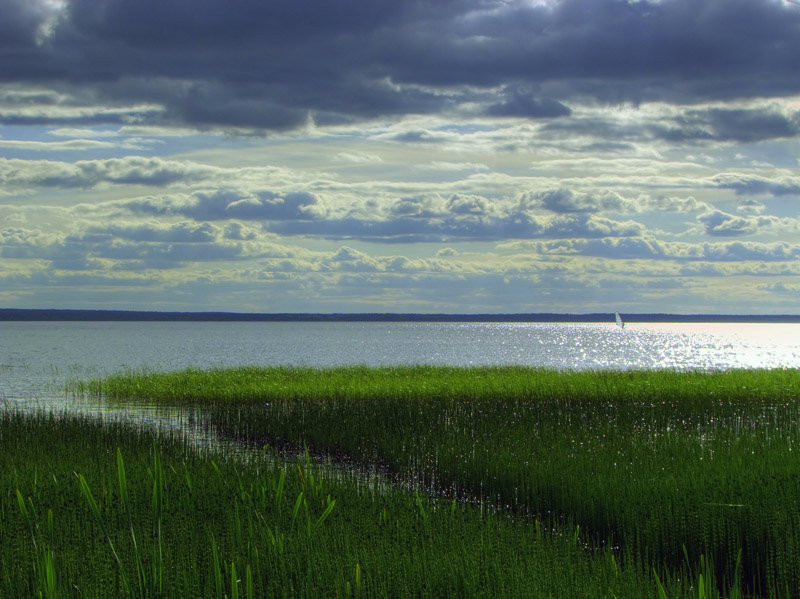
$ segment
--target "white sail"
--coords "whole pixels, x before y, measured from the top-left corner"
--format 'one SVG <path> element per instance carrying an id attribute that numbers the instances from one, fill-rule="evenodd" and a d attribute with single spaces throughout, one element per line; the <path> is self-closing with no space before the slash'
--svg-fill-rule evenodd
<path id="1" fill-rule="evenodd" d="M 620 316 L 619 312 L 615 312 L 615 317 L 616 323 L 619 327 L 624 328 L 624 323 L 621 316 Z"/>

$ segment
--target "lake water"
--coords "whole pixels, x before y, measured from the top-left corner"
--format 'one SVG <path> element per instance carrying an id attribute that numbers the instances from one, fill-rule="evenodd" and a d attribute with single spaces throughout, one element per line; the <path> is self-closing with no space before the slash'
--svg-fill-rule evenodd
<path id="1" fill-rule="evenodd" d="M 239 365 L 300 365 L 307 366 L 431 364 L 460 366 L 514 364 L 561 369 L 715 369 L 765 367 L 792 367 L 800 365 L 800 324 L 706 324 L 688 323 L 628 324 L 623 330 L 612 323 L 505 323 L 213 322 L 0 322 L 0 402 L 6 405 L 61 405 L 65 399 L 64 385 L 69 379 L 85 380 L 125 369 L 175 370 L 191 366 L 205 368 Z"/>

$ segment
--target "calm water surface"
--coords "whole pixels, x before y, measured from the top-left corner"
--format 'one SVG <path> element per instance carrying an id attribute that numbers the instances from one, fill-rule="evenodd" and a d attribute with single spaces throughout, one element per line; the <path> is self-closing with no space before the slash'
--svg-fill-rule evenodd
<path id="1" fill-rule="evenodd" d="M 63 387 L 68 380 L 85 380 L 125 369 L 175 370 L 191 366 L 205 368 L 241 365 L 300 365 L 307 366 L 431 364 L 460 366 L 514 364 L 563 369 L 711 369 L 800 366 L 800 324 L 628 324 L 623 330 L 611 323 L 320 323 L 104 322 L 0 322 L 0 405 L 27 407 L 67 406 L 73 409 L 87 408 L 86 399 L 67 398 Z"/>

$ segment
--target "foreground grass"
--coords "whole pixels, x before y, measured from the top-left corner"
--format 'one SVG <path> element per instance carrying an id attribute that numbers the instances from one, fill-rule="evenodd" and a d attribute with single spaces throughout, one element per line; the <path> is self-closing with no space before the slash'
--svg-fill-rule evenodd
<path id="1" fill-rule="evenodd" d="M 180 439 L 144 431 L 118 422 L 99 422 L 76 416 L 44 414 L 24 415 L 0 411 L 0 593 L 2 597 L 459 597 L 647 598 L 696 596 L 700 572 L 691 578 L 662 574 L 660 583 L 649 568 L 620 567 L 621 551 L 585 548 L 575 529 L 548 530 L 538 521 L 510 517 L 455 502 L 436 501 L 398 489 L 371 486 L 345 474 L 332 481 L 306 459 L 288 465 L 268 459 L 236 460 L 187 448 Z"/>
<path id="2" fill-rule="evenodd" d="M 345 368 L 326 370 L 278 368 L 169 373 L 128 373 L 102 382 L 105 396 L 202 406 L 209 419 L 226 435 L 251 442 L 303 446 L 360 463 L 380 463 L 397 475 L 431 489 L 479 499 L 546 521 L 549 528 L 571 523 L 580 527 L 583 542 L 621 544 L 637 568 L 666 567 L 677 573 L 684 564 L 714 564 L 711 574 L 727 589 L 740 574 L 749 593 L 773 597 L 800 597 L 800 458 L 796 444 L 800 430 L 800 372 L 791 370 L 702 373 L 658 372 L 602 372 L 564 373 L 512 367 L 466 369 L 427 367 L 402 368 Z"/>

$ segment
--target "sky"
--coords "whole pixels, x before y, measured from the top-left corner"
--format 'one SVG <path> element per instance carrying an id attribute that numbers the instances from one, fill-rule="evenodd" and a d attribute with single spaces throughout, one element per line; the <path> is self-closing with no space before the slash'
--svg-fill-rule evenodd
<path id="1" fill-rule="evenodd" d="M 800 314 L 800 3 L 787 0 L 16 0 L 0 0 L 0 307 L 256 312 L 588 313 L 592 312 L 774 314 Z"/>

